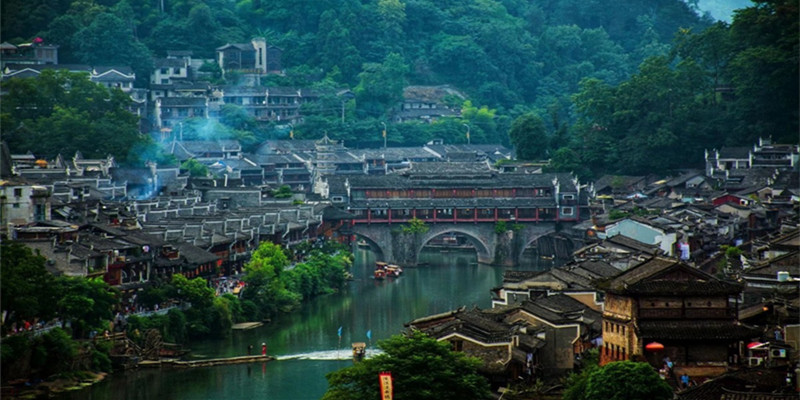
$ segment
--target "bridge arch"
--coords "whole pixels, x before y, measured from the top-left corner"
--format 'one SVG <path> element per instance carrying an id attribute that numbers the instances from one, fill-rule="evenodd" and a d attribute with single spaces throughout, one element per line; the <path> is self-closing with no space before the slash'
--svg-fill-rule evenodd
<path id="1" fill-rule="evenodd" d="M 375 238 L 371 237 L 367 234 L 360 232 L 355 232 L 353 233 L 356 238 L 354 245 L 358 247 L 358 242 L 362 240 L 367 243 L 371 251 L 375 253 L 378 260 L 382 260 L 387 259 L 387 254 L 383 247 L 380 244 L 380 239 Z"/>
<path id="2" fill-rule="evenodd" d="M 540 232 L 542 233 L 529 235 L 526 240 L 524 246 L 521 246 L 515 260 L 518 264 L 521 263 L 522 257 L 525 250 L 538 241 L 544 240 L 547 245 L 542 247 L 547 247 L 546 251 L 551 254 L 540 254 L 541 256 L 556 257 L 566 257 L 568 258 L 575 249 L 575 244 L 572 240 L 565 236 L 554 232 Z"/>
<path id="3" fill-rule="evenodd" d="M 441 224 L 432 226 L 430 230 L 423 235 L 415 252 L 415 257 L 414 262 L 417 263 L 422 250 L 431 240 L 448 233 L 456 233 L 464 236 L 476 249 L 478 261 L 482 263 L 489 263 L 493 262 L 494 256 L 494 246 L 479 233 L 472 229 L 469 229 L 468 226 L 448 225 Z"/>

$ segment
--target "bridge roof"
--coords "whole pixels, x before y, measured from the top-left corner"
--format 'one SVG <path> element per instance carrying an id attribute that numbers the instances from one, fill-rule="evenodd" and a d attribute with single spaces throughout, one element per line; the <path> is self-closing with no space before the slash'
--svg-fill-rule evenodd
<path id="1" fill-rule="evenodd" d="M 406 208 L 410 209 L 417 208 L 429 208 L 433 207 L 442 208 L 493 208 L 497 207 L 518 208 L 549 207 L 555 207 L 555 200 L 550 197 L 544 197 L 540 198 L 468 198 L 414 199 L 380 199 L 358 200 L 351 200 L 350 207 L 355 209 L 362 208 Z"/>
<path id="2" fill-rule="evenodd" d="M 477 175 L 443 172 L 439 175 L 412 175 L 388 174 L 384 176 L 353 176 L 348 178 L 352 189 L 410 189 L 417 188 L 426 189 L 463 187 L 464 188 L 485 188 L 489 189 L 500 188 L 552 188 L 555 174 L 521 174 L 507 173 L 492 175 L 475 174 Z M 574 191 L 574 186 L 572 181 L 559 179 L 563 191 Z"/>

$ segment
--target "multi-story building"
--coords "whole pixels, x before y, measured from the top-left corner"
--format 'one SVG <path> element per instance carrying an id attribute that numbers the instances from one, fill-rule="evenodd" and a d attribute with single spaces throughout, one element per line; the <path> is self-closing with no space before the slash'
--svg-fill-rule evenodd
<path id="1" fill-rule="evenodd" d="M 725 372 L 728 365 L 736 365 L 742 362 L 742 348 L 753 338 L 758 338 L 762 331 L 737 323 L 740 294 L 744 287 L 739 283 L 720 280 L 675 259 L 655 257 L 619 274 L 600 286 L 606 292 L 603 316 L 603 346 L 601 350 L 601 366 L 613 361 L 635 359 L 645 360 L 659 368 L 667 357 L 690 376 L 714 376 Z"/>

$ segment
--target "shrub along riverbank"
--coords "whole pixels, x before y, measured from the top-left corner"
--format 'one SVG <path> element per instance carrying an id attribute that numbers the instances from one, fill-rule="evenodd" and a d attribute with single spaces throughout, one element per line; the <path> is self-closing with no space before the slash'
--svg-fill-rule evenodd
<path id="1" fill-rule="evenodd" d="M 245 273 L 241 280 L 246 284 L 238 297 L 232 294 L 216 296 L 214 291 L 203 278 L 196 278 L 189 280 L 180 275 L 175 275 L 170 282 L 148 288 L 140 296 L 155 304 L 174 299 L 192 305 L 187 309 L 172 309 L 167 314 L 144 317 L 128 317 L 127 335 L 137 341 L 142 339 L 142 333 L 150 329 L 157 329 L 165 342 L 182 343 L 194 338 L 209 337 L 227 337 L 234 323 L 267 320 L 282 312 L 290 312 L 304 300 L 320 295 L 339 291 L 345 286 L 348 271 L 353 264 L 353 256 L 345 246 L 330 242 L 319 248 L 314 248 L 308 243 L 302 244 L 290 252 L 266 241 L 255 251 L 250 262 L 245 267 Z M 289 258 L 300 259 L 293 264 Z"/>
<path id="2" fill-rule="evenodd" d="M 114 310 L 121 309 L 119 292 L 98 279 L 55 277 L 45 269 L 45 259 L 20 244 L 5 241 L 2 245 L 2 268 L 0 272 L 4 318 L 0 358 L 4 388 L 15 382 L 23 389 L 44 382 L 46 387 L 56 381 L 63 382 L 58 386 L 73 385 L 98 379 L 102 374 L 75 371 L 111 372 L 112 368 L 111 356 L 113 342 L 96 334 L 108 330 Z M 201 337 L 225 337 L 230 335 L 234 323 L 269 319 L 281 312 L 290 312 L 304 300 L 323 294 L 335 292 L 344 288 L 353 258 L 347 247 L 332 242 L 319 246 L 303 243 L 291 251 L 270 243 L 263 243 L 254 253 L 241 280 L 246 284 L 238 297 L 229 293 L 219 296 L 204 278 L 188 279 L 181 275 L 175 275 L 167 282 L 156 282 L 138 295 L 138 300 L 144 307 L 175 301 L 185 306 L 171 309 L 166 313 L 143 317 L 132 315 L 127 317 L 126 325 L 127 337 L 142 348 L 147 346 L 148 331 L 157 330 L 163 342 L 182 343 Z M 17 330 L 28 322 L 55 320 L 63 321 L 63 326 L 46 330 Z"/>

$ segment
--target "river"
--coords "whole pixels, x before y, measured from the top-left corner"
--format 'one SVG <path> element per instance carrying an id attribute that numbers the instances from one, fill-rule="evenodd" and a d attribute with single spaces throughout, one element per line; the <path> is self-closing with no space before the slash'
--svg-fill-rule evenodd
<path id="1" fill-rule="evenodd" d="M 188 369 L 141 369 L 116 374 L 92 387 L 60 396 L 64 400 L 143 400 L 147 399 L 196 400 L 204 399 L 241 400 L 265 399 L 274 400 L 319 399 L 327 389 L 326 373 L 352 365 L 350 343 L 355 342 L 369 342 L 368 356 L 378 341 L 402 332 L 404 323 L 423 316 L 448 311 L 462 306 L 488 308 L 491 303 L 490 289 L 501 284 L 503 268 L 476 264 L 475 251 L 456 250 L 447 252 L 425 250 L 419 258 L 427 265 L 415 268 L 407 268 L 402 277 L 380 281 L 371 279 L 375 258 L 373 253 L 359 248 L 353 269 L 354 279 L 343 292 L 313 299 L 294 313 L 280 316 L 270 324 L 251 330 L 234 332 L 229 339 L 192 342 L 192 357 L 205 358 L 245 355 L 250 344 L 259 352 L 263 342 L 268 344 L 268 353 L 279 359 L 268 363 Z M 537 269 L 529 262 L 524 269 Z M 367 331 L 371 331 L 372 341 L 367 340 Z M 342 326 L 342 338 L 336 334 Z"/>

